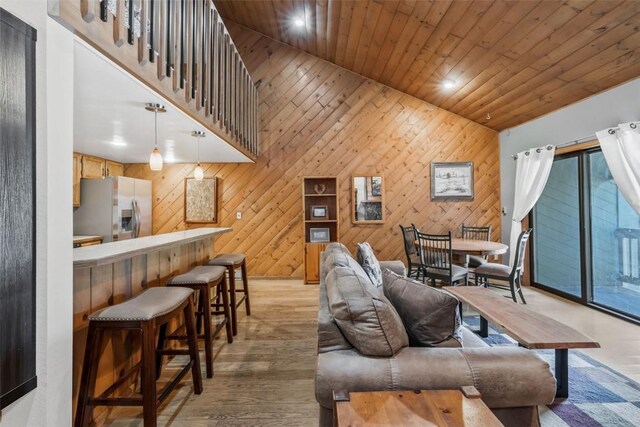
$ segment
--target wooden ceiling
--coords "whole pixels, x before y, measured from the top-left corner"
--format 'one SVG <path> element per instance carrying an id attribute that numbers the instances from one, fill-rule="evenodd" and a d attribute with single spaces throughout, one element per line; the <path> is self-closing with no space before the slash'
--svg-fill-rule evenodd
<path id="1" fill-rule="evenodd" d="M 224 19 L 230 20 L 382 83 L 497 130 L 501 130 L 522 123 L 606 89 L 640 76 L 640 0 L 491 1 L 355 0 L 214 0 Z M 306 24 L 302 27 L 294 25 L 295 18 L 303 18 Z M 447 80 L 456 82 L 449 90 L 442 85 Z"/>

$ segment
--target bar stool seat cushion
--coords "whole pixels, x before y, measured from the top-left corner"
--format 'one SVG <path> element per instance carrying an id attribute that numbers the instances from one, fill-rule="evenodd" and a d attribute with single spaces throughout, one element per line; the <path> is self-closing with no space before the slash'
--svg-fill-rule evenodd
<path id="1" fill-rule="evenodd" d="M 211 266 L 228 266 L 241 264 L 246 259 L 245 254 L 235 253 L 230 253 L 226 254 L 221 254 L 206 262 L 206 265 Z"/>
<path id="2" fill-rule="evenodd" d="M 507 278 L 511 275 L 511 268 L 505 265 L 497 263 L 485 263 L 475 269 L 475 274 L 480 275 L 484 275 L 497 276 Z"/>
<path id="3" fill-rule="evenodd" d="M 147 321 L 162 316 L 171 312 L 181 305 L 193 293 L 193 289 L 176 287 L 175 288 L 161 287 L 149 289 L 137 296 L 122 303 L 107 307 L 88 316 L 89 321 Z"/>
<path id="4" fill-rule="evenodd" d="M 226 274 L 226 268 L 221 266 L 197 266 L 188 272 L 174 277 L 169 282 L 170 285 L 193 285 L 206 284 L 210 282 L 218 280 Z"/>

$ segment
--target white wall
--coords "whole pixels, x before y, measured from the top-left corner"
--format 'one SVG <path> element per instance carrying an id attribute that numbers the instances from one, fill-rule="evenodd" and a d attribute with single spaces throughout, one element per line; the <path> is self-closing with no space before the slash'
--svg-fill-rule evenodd
<path id="1" fill-rule="evenodd" d="M 72 349 L 72 292 L 73 288 L 72 265 L 72 161 L 73 139 L 73 36 L 47 16 L 47 0 L 0 0 L 0 6 L 35 28 L 37 32 L 36 55 L 36 187 L 36 253 L 36 329 L 37 352 L 36 369 L 39 387 L 2 411 L 1 427 L 20 426 L 71 426 L 71 371 Z"/>
<path id="2" fill-rule="evenodd" d="M 526 149 L 550 144 L 557 145 L 574 140 L 592 136 L 595 140 L 595 132 L 622 123 L 633 121 L 640 119 L 640 78 L 639 78 L 566 107 L 519 126 L 502 131 L 499 135 L 500 143 L 501 202 L 507 213 L 502 216 L 502 241 L 508 244 L 511 225 L 511 217 L 513 205 L 515 174 L 515 162 L 511 156 Z"/>

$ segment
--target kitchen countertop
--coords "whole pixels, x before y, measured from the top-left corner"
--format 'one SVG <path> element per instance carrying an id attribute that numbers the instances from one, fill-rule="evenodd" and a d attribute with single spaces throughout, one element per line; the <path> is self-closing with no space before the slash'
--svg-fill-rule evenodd
<path id="1" fill-rule="evenodd" d="M 138 255 L 155 251 L 168 246 L 172 246 L 176 244 L 183 244 L 226 233 L 231 232 L 233 228 L 223 227 L 218 227 L 214 228 L 201 228 L 124 240 L 115 242 L 104 243 L 100 245 L 81 247 L 73 249 L 73 258 L 74 268 L 88 267 L 109 264 Z"/>

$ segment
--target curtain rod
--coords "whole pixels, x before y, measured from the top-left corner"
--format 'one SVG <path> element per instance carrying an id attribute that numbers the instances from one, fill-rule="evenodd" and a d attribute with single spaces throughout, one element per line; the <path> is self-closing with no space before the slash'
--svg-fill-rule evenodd
<path id="1" fill-rule="evenodd" d="M 564 148 L 579 144 L 596 139 L 595 134 L 591 135 L 585 137 L 574 140 L 569 141 L 555 146 L 556 149 Z M 608 129 L 608 134 L 614 134 L 621 128 L 617 127 L 615 127 Z M 635 129 L 640 122 L 635 122 L 630 124 L 631 129 Z M 553 148 L 552 144 L 544 147 L 549 150 Z M 543 147 L 539 147 L 535 151 L 539 153 Z M 511 156 L 515 160 L 518 158 L 517 154 Z M 529 155 L 530 150 L 525 151 L 525 155 Z"/>

